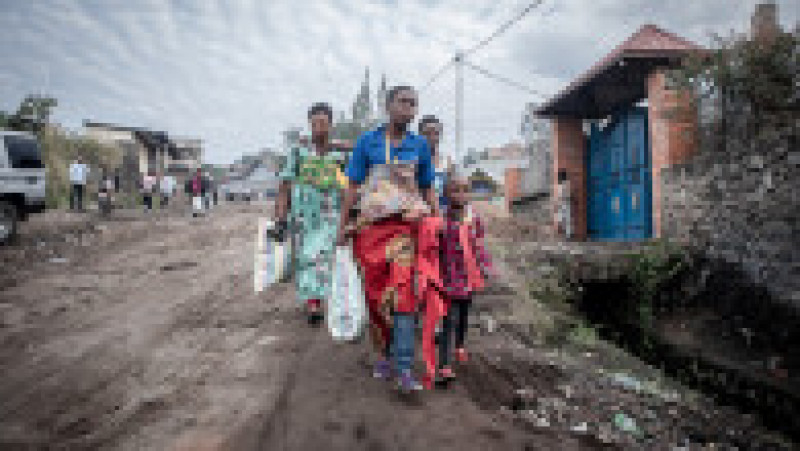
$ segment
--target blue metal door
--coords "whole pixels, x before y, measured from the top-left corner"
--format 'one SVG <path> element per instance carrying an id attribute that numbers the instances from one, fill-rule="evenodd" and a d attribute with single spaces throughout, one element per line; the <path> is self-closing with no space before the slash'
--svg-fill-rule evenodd
<path id="1" fill-rule="evenodd" d="M 633 108 L 615 115 L 606 127 L 601 130 L 597 125 L 593 125 L 591 131 L 587 164 L 588 174 L 588 222 L 589 236 L 594 239 L 609 241 L 634 241 L 649 238 L 651 234 L 651 180 L 646 108 Z"/>

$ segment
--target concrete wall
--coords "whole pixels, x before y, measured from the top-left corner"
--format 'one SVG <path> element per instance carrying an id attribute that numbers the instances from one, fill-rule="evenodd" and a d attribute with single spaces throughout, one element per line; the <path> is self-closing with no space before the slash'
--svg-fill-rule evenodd
<path id="1" fill-rule="evenodd" d="M 762 131 L 762 137 L 748 141 L 728 139 L 722 152 L 703 148 L 697 155 L 680 164 L 661 170 L 659 192 L 664 237 L 691 244 L 709 258 L 725 262 L 745 274 L 749 281 L 732 280 L 731 283 L 751 282 L 767 288 L 775 297 L 800 309 L 800 214 L 798 208 L 800 194 L 800 150 L 797 145 L 797 137 L 791 138 L 791 133 L 775 131 Z"/>

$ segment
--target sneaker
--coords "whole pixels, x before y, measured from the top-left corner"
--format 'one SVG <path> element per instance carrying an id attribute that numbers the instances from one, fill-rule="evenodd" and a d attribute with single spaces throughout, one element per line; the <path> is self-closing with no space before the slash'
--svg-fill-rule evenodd
<path id="1" fill-rule="evenodd" d="M 308 299 L 307 303 L 308 321 L 311 326 L 317 326 L 321 323 L 324 318 L 320 305 L 321 305 L 321 301 L 314 299 Z"/>
<path id="2" fill-rule="evenodd" d="M 423 389 L 422 385 L 415 379 L 410 371 L 404 371 L 398 379 L 397 382 L 397 386 L 400 391 L 405 393 L 409 393 L 415 391 L 419 391 Z"/>
<path id="3" fill-rule="evenodd" d="M 437 387 L 442 388 L 446 388 L 449 384 L 449 383 L 455 379 L 455 374 L 450 367 L 445 367 L 440 369 L 436 376 L 434 383 Z"/>
<path id="4" fill-rule="evenodd" d="M 391 371 L 390 362 L 386 360 L 381 359 L 376 362 L 373 369 L 373 377 L 379 379 L 389 379 L 391 376 Z"/>
<path id="5" fill-rule="evenodd" d="M 446 367 L 441 368 L 439 372 L 439 376 L 444 379 L 447 380 L 452 380 L 456 378 L 456 374 L 455 373 L 449 366 L 444 366 Z"/>
<path id="6" fill-rule="evenodd" d="M 308 314 L 308 321 L 309 325 L 314 326 L 314 327 L 319 326 L 324 318 L 323 314 L 320 312 L 314 312 Z"/>
<path id="7" fill-rule="evenodd" d="M 459 348 L 455 349 L 455 359 L 459 362 L 464 363 L 468 361 L 468 357 L 465 348 Z"/>

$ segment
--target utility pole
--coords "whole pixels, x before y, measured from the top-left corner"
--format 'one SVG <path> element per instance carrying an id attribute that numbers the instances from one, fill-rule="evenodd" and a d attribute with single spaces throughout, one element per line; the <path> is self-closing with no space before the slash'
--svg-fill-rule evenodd
<path id="1" fill-rule="evenodd" d="M 463 51 L 457 51 L 454 58 L 455 68 L 455 74 L 456 78 L 455 83 L 455 101 L 456 109 L 455 132 L 455 159 L 456 163 L 460 162 L 459 158 L 462 156 L 463 122 Z"/>

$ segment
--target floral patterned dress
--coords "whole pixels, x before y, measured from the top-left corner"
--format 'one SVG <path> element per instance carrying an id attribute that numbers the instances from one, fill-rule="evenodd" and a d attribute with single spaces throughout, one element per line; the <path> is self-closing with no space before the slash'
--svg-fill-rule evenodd
<path id="1" fill-rule="evenodd" d="M 348 156 L 339 150 L 331 150 L 322 155 L 308 148 L 298 148 L 292 150 L 279 177 L 292 182 L 291 195 L 291 216 L 296 225 L 297 237 L 295 253 L 295 274 L 296 294 L 298 301 L 303 302 L 309 299 L 326 299 L 330 294 L 336 239 L 341 201 L 341 187 L 345 180 L 341 170 Z"/>

